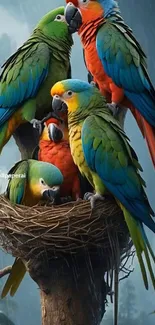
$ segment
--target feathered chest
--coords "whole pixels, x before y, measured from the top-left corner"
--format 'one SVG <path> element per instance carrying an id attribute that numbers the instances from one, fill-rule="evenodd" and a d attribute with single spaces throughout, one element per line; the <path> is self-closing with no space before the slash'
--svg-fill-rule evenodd
<path id="1" fill-rule="evenodd" d="M 77 126 L 72 126 L 69 130 L 69 137 L 71 152 L 74 162 L 78 167 L 81 171 L 82 166 L 85 164 L 84 152 L 83 154 L 82 143 L 81 134 L 82 126 L 80 125 L 75 125 Z"/>

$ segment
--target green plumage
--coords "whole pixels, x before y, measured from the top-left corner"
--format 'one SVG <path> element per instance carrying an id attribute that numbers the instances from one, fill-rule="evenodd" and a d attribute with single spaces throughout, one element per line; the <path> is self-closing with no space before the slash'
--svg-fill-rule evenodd
<path id="1" fill-rule="evenodd" d="M 21 204 L 29 206 L 32 206 L 38 203 L 42 198 L 44 191 L 48 191 L 53 189 L 53 187 L 59 187 L 63 181 L 63 177 L 61 173 L 58 168 L 51 164 L 40 161 L 30 159 L 17 162 L 10 170 L 8 173 L 10 177 L 7 189 L 5 195 L 13 204 Z M 13 296 L 17 290 L 26 272 L 26 265 L 24 261 L 19 258 L 16 258 L 12 267 L 12 269 L 1 293 L 1 298 L 4 298 L 10 291 L 10 295 Z"/>
<path id="2" fill-rule="evenodd" d="M 50 91 L 54 83 L 62 79 L 71 78 L 70 55 L 71 47 L 73 43 L 72 37 L 68 30 L 68 27 L 64 19 L 64 7 L 61 7 L 50 12 L 42 18 L 30 37 L 4 64 L 2 73 L 0 77 L 0 152 L 18 125 L 26 121 L 30 121 L 34 118 L 41 119 L 51 110 L 51 98 Z M 7 122 L 7 129 L 12 130 L 7 133 L 5 126 Z M 15 112 L 19 112 L 18 113 L 15 118 Z M 60 16 L 60 20 L 56 18 Z"/>
<path id="3" fill-rule="evenodd" d="M 144 260 L 146 262 L 153 285 L 155 289 L 155 277 L 150 258 L 151 256 L 155 264 L 155 257 L 145 233 L 143 225 L 144 224 L 155 233 L 155 224 L 152 218 L 155 215 L 149 203 L 144 189 L 146 184 L 139 173 L 142 169 L 138 161 L 136 154 L 130 145 L 127 137 L 120 125 L 111 114 L 106 106 L 105 100 L 96 88 L 82 81 L 72 79 L 67 81 L 62 81 L 61 86 L 68 95 L 68 91 L 73 92 L 73 99 L 68 101 L 65 95 L 64 97 L 68 107 L 68 118 L 70 141 L 71 150 L 74 161 L 77 165 L 81 173 L 86 176 L 94 188 L 97 195 L 104 195 L 108 190 L 115 198 L 122 210 L 132 239 L 136 249 L 137 255 L 146 289 L 148 289 L 148 280 Z M 55 84 L 53 92 L 56 92 L 57 88 Z"/>

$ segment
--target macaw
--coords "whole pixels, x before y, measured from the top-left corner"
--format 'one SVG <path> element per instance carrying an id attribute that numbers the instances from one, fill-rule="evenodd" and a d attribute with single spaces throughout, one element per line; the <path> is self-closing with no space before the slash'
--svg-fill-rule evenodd
<path id="1" fill-rule="evenodd" d="M 64 180 L 61 186 L 60 191 L 60 197 L 70 197 L 74 200 L 81 198 L 80 181 L 79 176 L 79 172 L 77 167 L 74 163 L 71 155 L 69 143 L 67 119 L 61 120 L 54 118 L 48 118 L 44 123 L 44 127 L 42 132 L 40 136 L 39 143 L 38 160 L 51 163 L 57 167 L 61 172 L 63 176 Z"/>
<path id="2" fill-rule="evenodd" d="M 29 159 L 20 161 L 15 164 L 8 173 L 10 177 L 7 189 L 5 195 L 13 204 L 20 204 L 28 206 L 32 206 L 37 204 L 41 200 L 50 200 L 53 202 L 60 193 L 60 187 L 63 181 L 63 176 L 59 169 L 55 166 L 49 163 Z M 4 298 L 10 290 L 10 295 L 13 296 L 17 290 L 26 272 L 26 266 L 21 258 L 16 258 L 11 271 L 3 289 L 1 294 L 1 298 Z"/>
<path id="3" fill-rule="evenodd" d="M 43 118 L 51 109 L 51 101 L 50 90 L 52 85 L 63 78 L 71 78 L 70 53 L 73 42 L 70 27 L 69 29 L 64 17 L 64 6 L 48 12 L 39 22 L 28 40 L 4 63 L 2 72 L 0 78 L 0 153 L 7 142 L 18 126 L 25 122 L 29 122 L 36 117 L 39 118 Z"/>
<path id="4" fill-rule="evenodd" d="M 113 0 L 65 0 L 68 4 L 65 10 L 65 16 L 70 27 L 74 28 L 74 33 L 77 29 L 83 45 L 86 64 L 88 70 L 92 75 L 100 90 L 110 104 L 109 108 L 113 111 L 114 115 L 119 113 L 117 105 L 123 109 L 125 107 L 130 109 L 135 118 L 143 136 L 146 140 L 153 164 L 155 167 L 155 91 L 147 71 L 146 57 L 140 45 L 134 36 L 132 30 L 126 24 L 121 16 L 117 1 Z"/>
<path id="5" fill-rule="evenodd" d="M 95 201 L 99 199 L 103 200 L 106 192 L 110 192 L 114 197 L 122 210 L 132 239 L 135 246 L 145 286 L 148 290 L 148 282 L 147 275 L 143 258 L 143 252 L 147 264 L 154 288 L 155 288 L 155 278 L 151 264 L 150 255 L 155 263 L 155 257 L 148 240 L 143 226 L 144 224 L 155 233 L 155 223 L 151 216 L 155 216 L 147 198 L 144 188 L 145 183 L 138 172 L 142 170 L 135 152 L 130 145 L 126 135 L 119 123 L 113 116 L 106 105 L 106 101 L 98 89 L 91 84 L 80 80 L 72 79 L 57 82 L 52 88 L 51 93 L 53 97 L 52 105 L 55 112 L 60 111 L 63 103 L 66 105 L 68 112 L 68 117 L 69 137 L 71 152 L 74 162 L 78 167 L 82 175 L 85 175 L 95 190 L 95 194 L 88 194 L 86 199 L 90 199 L 91 207 L 94 208 Z"/>

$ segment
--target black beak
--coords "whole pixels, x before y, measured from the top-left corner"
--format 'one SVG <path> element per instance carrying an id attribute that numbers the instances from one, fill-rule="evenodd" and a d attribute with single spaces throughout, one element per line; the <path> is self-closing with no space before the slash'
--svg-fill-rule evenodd
<path id="1" fill-rule="evenodd" d="M 63 137 L 63 133 L 55 124 L 51 123 L 52 124 L 49 124 L 48 128 L 49 136 L 52 141 L 56 143 L 61 141 Z"/>
<path id="2" fill-rule="evenodd" d="M 69 32 L 72 34 L 78 31 L 78 30 L 82 24 L 82 17 L 80 12 L 78 8 L 75 7 L 72 3 L 68 3 L 65 9 L 65 18 L 68 24 Z"/>
<path id="3" fill-rule="evenodd" d="M 53 97 L 52 104 L 52 106 L 54 113 L 65 112 L 67 112 L 68 107 L 67 106 L 59 97 L 57 98 L 58 97 Z"/>
<path id="4" fill-rule="evenodd" d="M 60 188 L 59 188 L 55 190 L 49 189 L 44 191 L 42 195 L 42 198 L 47 201 L 51 201 L 53 204 L 55 201 L 59 196 L 60 194 Z"/>

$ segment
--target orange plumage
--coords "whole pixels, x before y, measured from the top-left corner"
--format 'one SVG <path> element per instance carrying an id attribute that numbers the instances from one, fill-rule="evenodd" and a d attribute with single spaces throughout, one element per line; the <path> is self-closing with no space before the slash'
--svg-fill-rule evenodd
<path id="1" fill-rule="evenodd" d="M 68 130 L 66 122 L 63 124 L 59 121 L 53 118 L 49 118 L 45 123 L 45 126 L 40 138 L 39 144 L 39 148 L 38 159 L 42 161 L 51 163 L 58 167 L 62 173 L 64 178 L 64 181 L 61 187 L 60 193 L 61 197 L 70 196 L 75 200 L 81 197 L 80 184 L 78 173 L 78 169 L 74 163 L 71 155 L 69 143 L 68 138 Z M 57 142 L 52 141 L 50 133 L 53 127 L 63 132 L 63 138 Z"/>
<path id="2" fill-rule="evenodd" d="M 108 103 L 113 102 L 120 105 L 128 107 L 131 111 L 136 120 L 139 127 L 143 136 L 146 140 L 154 166 L 155 166 L 155 128 L 149 124 L 146 120 L 134 106 L 127 98 L 124 94 L 124 90 L 116 85 L 110 77 L 108 77 L 104 70 L 103 64 L 101 62 L 97 52 L 96 45 L 96 38 L 97 32 L 99 28 L 104 22 L 103 8 L 100 6 L 99 2 L 94 1 L 90 1 L 87 6 L 86 10 L 84 6 L 79 6 L 78 1 L 76 0 L 72 0 L 72 2 L 76 7 L 80 7 L 80 11 L 82 16 L 82 24 L 79 29 L 78 33 L 81 39 L 83 45 L 86 64 L 88 70 L 91 74 L 95 83 L 97 84 L 101 92 L 106 98 Z M 70 1 L 66 0 L 67 4 Z"/>

